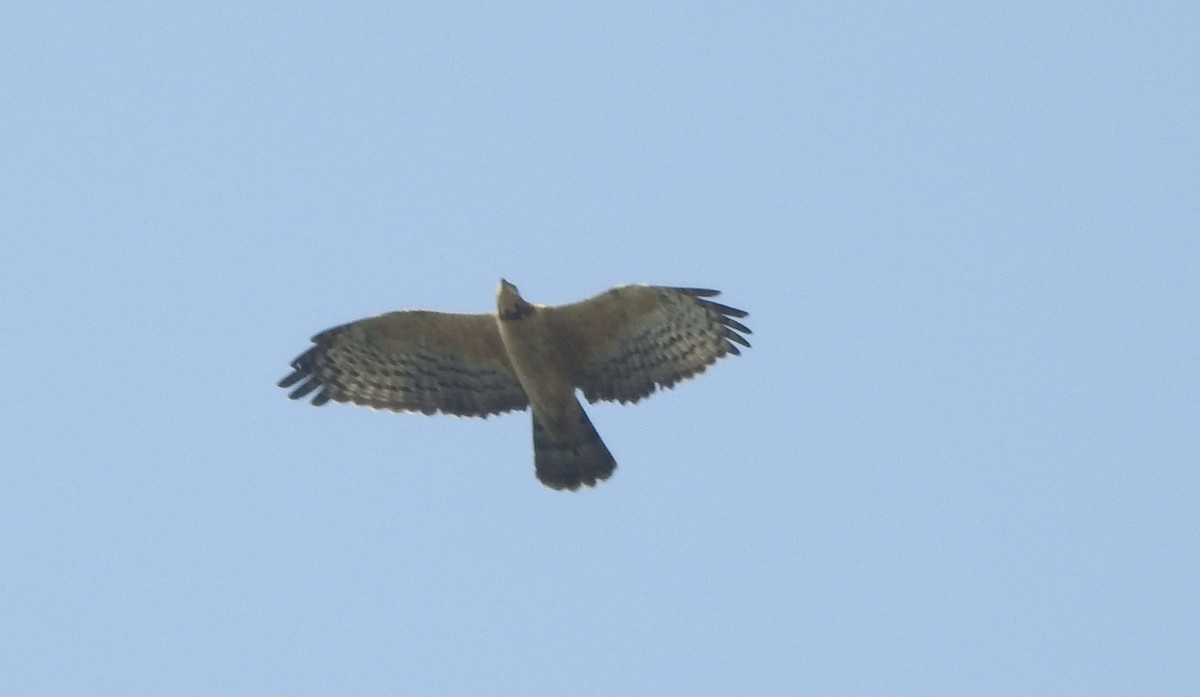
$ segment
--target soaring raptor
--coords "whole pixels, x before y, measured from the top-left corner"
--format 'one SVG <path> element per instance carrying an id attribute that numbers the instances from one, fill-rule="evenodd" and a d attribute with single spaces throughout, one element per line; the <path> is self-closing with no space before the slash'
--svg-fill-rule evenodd
<path id="1" fill-rule="evenodd" d="M 739 355 L 751 330 L 737 320 L 748 313 L 710 300 L 718 290 L 632 285 L 618 287 L 583 301 L 561 306 L 532 305 L 521 297 L 516 286 L 502 279 L 498 288 L 496 314 L 453 314 L 419 310 L 387 313 L 325 330 L 312 338 L 313 345 L 290 364 L 293 372 L 279 382 L 293 400 L 309 396 L 317 407 L 331 400 L 382 409 L 483 417 L 531 407 L 536 475 L 545 486 L 560 490 L 591 486 L 610 477 L 617 465 L 574 394 L 577 388 L 591 404 L 599 400 L 633 402 L 699 373 L 726 354 Z"/>

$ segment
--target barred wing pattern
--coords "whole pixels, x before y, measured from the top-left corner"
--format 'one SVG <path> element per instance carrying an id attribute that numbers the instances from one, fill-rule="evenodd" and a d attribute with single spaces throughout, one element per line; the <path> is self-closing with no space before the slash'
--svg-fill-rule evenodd
<path id="1" fill-rule="evenodd" d="M 291 362 L 293 372 L 278 383 L 280 387 L 294 388 L 288 396 L 300 400 L 315 392 L 311 403 L 320 406 L 331 400 L 396 411 L 440 412 L 461 416 L 486 416 L 528 407 L 528 400 L 511 366 L 492 315 L 408 311 L 390 313 L 335 327 L 313 336 L 313 346 Z"/>
<path id="2" fill-rule="evenodd" d="M 573 370 L 573 381 L 589 402 L 608 400 L 636 402 L 660 388 L 669 388 L 679 381 L 699 374 L 725 354 L 741 355 L 738 346 L 750 347 L 745 336 L 752 331 L 738 320 L 749 313 L 707 299 L 720 294 L 716 290 L 649 286 L 622 286 L 581 302 L 547 309 Z"/>

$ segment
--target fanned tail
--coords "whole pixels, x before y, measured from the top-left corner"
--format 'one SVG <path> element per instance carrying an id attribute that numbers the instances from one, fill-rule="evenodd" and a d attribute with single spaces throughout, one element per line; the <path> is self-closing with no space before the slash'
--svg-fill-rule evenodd
<path id="1" fill-rule="evenodd" d="M 535 410 L 533 416 L 533 435 L 536 473 L 538 478 L 545 486 L 558 490 L 568 489 L 574 491 L 582 485 L 591 486 L 610 477 L 616 466 L 614 459 L 582 408 L 577 402 L 577 418 L 572 429 L 564 434 L 553 434 L 539 419 Z"/>

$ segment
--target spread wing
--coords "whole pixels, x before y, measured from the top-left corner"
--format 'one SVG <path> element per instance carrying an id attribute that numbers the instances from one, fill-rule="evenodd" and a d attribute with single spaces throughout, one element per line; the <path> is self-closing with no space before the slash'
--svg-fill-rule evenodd
<path id="1" fill-rule="evenodd" d="M 283 389 L 295 386 L 289 396 L 293 399 L 301 399 L 316 391 L 311 403 L 320 406 L 331 400 L 396 411 L 419 411 L 430 415 L 437 411 L 462 416 L 482 416 L 526 408 L 528 400 L 509 362 L 493 316 L 477 314 L 453 314 L 423 311 L 393 312 L 332 328 L 313 337 L 314 346 L 291 362 L 293 372 L 278 383 Z"/>
<path id="2" fill-rule="evenodd" d="M 633 402 L 699 373 L 726 354 L 740 355 L 738 345 L 750 347 L 744 335 L 752 331 L 736 319 L 748 316 L 746 312 L 708 300 L 720 293 L 714 290 L 631 285 L 615 288 L 585 301 L 546 309 L 548 318 L 569 359 L 574 383 L 591 403 L 600 400 Z"/>

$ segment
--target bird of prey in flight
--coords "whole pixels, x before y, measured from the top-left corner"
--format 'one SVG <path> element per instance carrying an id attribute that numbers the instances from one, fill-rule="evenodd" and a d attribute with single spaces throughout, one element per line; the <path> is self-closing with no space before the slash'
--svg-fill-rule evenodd
<path id="1" fill-rule="evenodd" d="M 545 486 L 560 490 L 591 486 L 611 476 L 617 464 L 576 397 L 576 389 L 591 403 L 606 399 L 628 404 L 699 373 L 727 354 L 739 355 L 752 331 L 738 320 L 748 313 L 713 301 L 716 290 L 635 285 L 619 286 L 584 301 L 558 306 L 533 305 L 523 299 L 514 284 L 500 280 L 495 314 L 457 314 L 418 310 L 392 312 L 331 328 L 312 337 L 312 346 L 290 363 L 293 372 L 279 382 L 293 400 L 309 397 L 318 407 L 332 400 L 381 409 L 482 417 L 531 408 L 536 476 Z"/>

